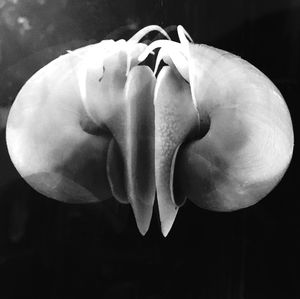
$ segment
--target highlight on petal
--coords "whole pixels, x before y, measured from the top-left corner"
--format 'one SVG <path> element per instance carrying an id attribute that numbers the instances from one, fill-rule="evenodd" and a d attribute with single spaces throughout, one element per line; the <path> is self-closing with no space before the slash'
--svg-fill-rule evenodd
<path id="1" fill-rule="evenodd" d="M 191 37 L 181 24 L 177 28 L 178 36 L 181 44 L 186 45 L 188 45 L 191 41 L 193 44 L 193 41 Z M 189 38 L 189 42 L 188 40 Z"/>
<path id="2" fill-rule="evenodd" d="M 167 40 L 157 40 L 148 45 L 147 47 L 143 53 L 138 57 L 138 61 L 141 62 L 143 62 L 148 56 L 152 51 L 158 48 L 164 48 L 168 50 L 172 49 L 176 49 L 179 51 L 183 50 L 182 49 L 180 46 L 180 44 L 176 42 Z"/>
<path id="3" fill-rule="evenodd" d="M 130 42 L 136 42 L 136 43 L 140 41 L 144 36 L 153 31 L 157 31 L 161 33 L 163 35 L 168 39 L 171 40 L 170 36 L 168 34 L 164 29 L 157 25 L 150 25 L 148 26 L 143 28 L 134 35 L 127 41 Z"/>
<path id="4" fill-rule="evenodd" d="M 188 53 L 188 49 L 183 45 L 179 43 L 171 41 L 163 40 L 157 40 L 148 46 L 145 50 L 138 58 L 140 62 L 144 61 L 151 52 L 157 48 L 161 48 L 158 54 L 154 71 L 155 75 L 158 69 L 161 59 L 175 70 L 179 72 L 183 78 L 187 81 L 189 81 L 188 61 L 187 60 Z"/>

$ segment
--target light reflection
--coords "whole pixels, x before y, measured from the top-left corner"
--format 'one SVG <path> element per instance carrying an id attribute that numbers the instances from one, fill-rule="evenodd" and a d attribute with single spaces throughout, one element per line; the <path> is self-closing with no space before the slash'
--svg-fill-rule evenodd
<path id="1" fill-rule="evenodd" d="M 27 31 L 32 29 L 32 26 L 31 26 L 29 21 L 28 18 L 20 16 L 21 17 L 18 17 L 17 21 L 20 25 L 21 26 L 20 31 L 21 35 L 24 35 L 26 32 Z"/>

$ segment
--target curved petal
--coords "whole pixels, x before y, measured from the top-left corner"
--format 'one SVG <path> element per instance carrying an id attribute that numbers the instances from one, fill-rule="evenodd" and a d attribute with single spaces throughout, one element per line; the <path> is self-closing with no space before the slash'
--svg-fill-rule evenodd
<path id="1" fill-rule="evenodd" d="M 190 45 L 189 70 L 190 84 L 193 97 L 201 118 L 206 112 L 210 121 L 210 129 L 204 138 L 187 145 L 184 151 L 180 153 L 178 161 L 184 188 L 189 198 L 198 205 L 212 210 L 232 210 L 246 207 L 255 203 L 273 189 L 285 172 L 291 159 L 293 150 L 293 130 L 289 112 L 281 94 L 269 79 L 253 66 L 235 55 L 203 45 Z"/>
<path id="2" fill-rule="evenodd" d="M 77 65 L 71 55 L 67 54 L 55 60 L 36 73 L 24 86 L 18 95 L 9 114 L 6 134 L 9 153 L 14 164 L 24 179 L 34 188 L 47 196 L 63 201 L 74 202 L 103 200 L 111 196 L 105 170 L 106 160 L 106 153 L 110 137 L 104 128 L 97 128 L 97 134 L 92 133 L 95 125 L 86 113 L 82 103 L 76 77 L 73 73 Z"/>
<path id="3" fill-rule="evenodd" d="M 169 67 L 163 67 L 158 77 L 156 86 L 154 104 L 155 102 L 155 176 L 157 192 L 157 197 L 162 230 L 164 237 L 168 234 L 174 222 L 178 209 L 176 202 L 183 202 L 184 198 L 174 198 L 173 185 L 173 175 L 177 150 L 182 143 L 198 128 L 198 116 L 192 101 L 189 85 L 177 74 Z"/>

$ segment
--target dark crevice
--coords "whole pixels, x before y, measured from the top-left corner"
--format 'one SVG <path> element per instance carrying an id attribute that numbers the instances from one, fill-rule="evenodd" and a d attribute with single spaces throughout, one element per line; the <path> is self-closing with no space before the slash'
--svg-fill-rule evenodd
<path id="1" fill-rule="evenodd" d="M 112 135 L 107 127 L 103 124 L 100 126 L 93 121 L 86 115 L 84 115 L 80 120 L 80 126 L 84 132 L 85 132 L 92 135 L 106 137 L 111 137 Z"/>
<path id="2" fill-rule="evenodd" d="M 195 129 L 190 132 L 186 137 L 184 141 L 180 146 L 176 154 L 176 159 L 175 157 L 176 161 L 180 156 L 180 154 L 188 144 L 194 141 L 200 140 L 204 138 L 209 131 L 211 123 L 210 118 L 208 114 L 204 115 L 204 113 L 200 119 L 200 124 L 198 130 Z M 182 187 L 182 177 L 180 173 L 179 166 L 179 164 L 175 161 L 174 169 L 173 184 L 173 191 L 174 199 L 175 203 L 179 206 L 182 206 L 185 202 L 187 198 L 187 197 Z"/>

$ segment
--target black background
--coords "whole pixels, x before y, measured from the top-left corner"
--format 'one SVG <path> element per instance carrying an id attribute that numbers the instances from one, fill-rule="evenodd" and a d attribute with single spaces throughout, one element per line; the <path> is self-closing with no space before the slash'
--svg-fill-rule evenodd
<path id="1" fill-rule="evenodd" d="M 68 205 L 44 197 L 38 194 L 21 179 L 10 161 L 5 144 L 5 116 L 19 89 L 32 74 L 44 65 L 67 50 L 108 38 L 118 39 L 129 37 L 141 27 L 151 24 L 158 24 L 164 27 L 182 24 L 197 43 L 206 43 L 234 53 L 249 61 L 265 73 L 281 91 L 291 112 L 297 144 L 297 105 L 300 93 L 300 0 L 224 0 L 149 0 L 77 0 L 0 0 L 0 170 L 0 298 L 112 298 L 151 299 L 170 298 L 239 299 L 300 298 L 300 209 L 296 171 L 296 146 L 292 162 L 286 174 L 278 186 L 264 199 L 254 206 L 234 213 L 216 213 L 203 210 L 189 202 L 180 210 L 169 236 L 165 239 L 160 232 L 156 206 L 149 232 L 143 238 L 138 232 L 131 209 L 112 200 L 102 204 L 82 205 Z"/>

